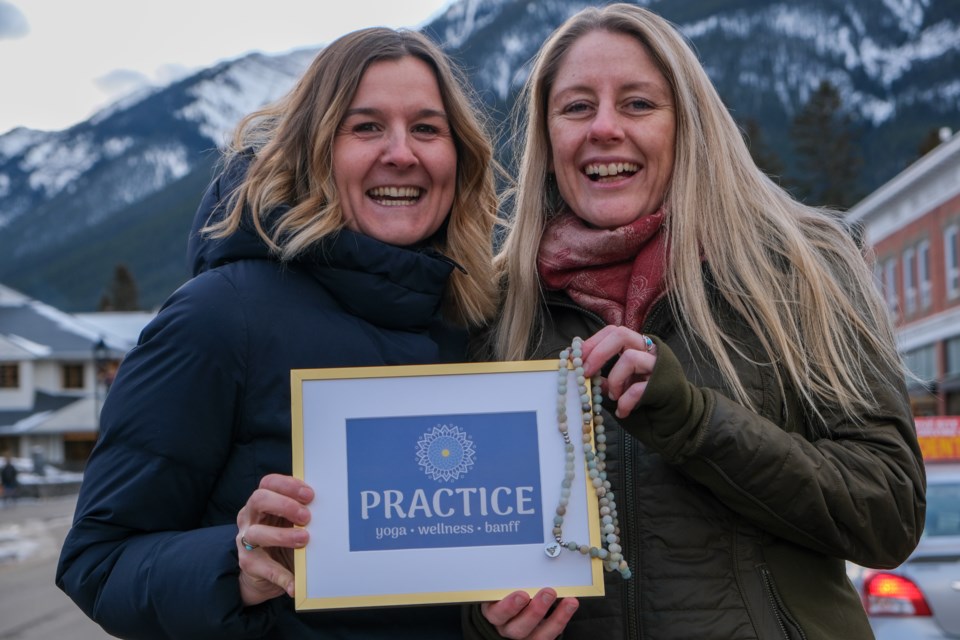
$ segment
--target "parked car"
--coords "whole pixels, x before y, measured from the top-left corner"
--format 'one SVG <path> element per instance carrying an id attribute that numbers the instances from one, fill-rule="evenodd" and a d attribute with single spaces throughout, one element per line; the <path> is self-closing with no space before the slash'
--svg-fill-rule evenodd
<path id="1" fill-rule="evenodd" d="M 925 529 L 918 547 L 902 565 L 892 570 L 874 570 L 848 564 L 848 574 L 860 593 L 877 640 L 927 640 L 960 638 L 960 462 L 927 462 L 927 508 Z"/>

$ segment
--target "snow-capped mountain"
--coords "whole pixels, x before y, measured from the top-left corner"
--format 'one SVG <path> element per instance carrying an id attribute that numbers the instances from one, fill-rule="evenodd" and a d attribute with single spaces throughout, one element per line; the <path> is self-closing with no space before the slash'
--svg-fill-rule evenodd
<path id="1" fill-rule="evenodd" d="M 182 258 L 186 231 L 220 145 L 241 116 L 287 92 L 317 51 L 305 50 L 281 56 L 252 55 L 225 62 L 169 85 L 118 102 L 82 123 L 58 133 L 18 129 L 0 136 L 0 281 L 68 310 L 92 309 L 117 262 L 127 262 L 140 285 L 142 301 L 154 306 L 187 277 Z M 960 3 L 956 0 L 699 0 L 639 0 L 674 23 L 692 43 L 737 121 L 759 121 L 768 144 L 790 161 L 789 122 L 822 79 L 838 87 L 863 136 L 865 191 L 873 190 L 913 161 L 920 139 L 934 127 L 960 128 Z M 504 118 L 526 73 L 525 65 L 547 35 L 565 18 L 592 2 L 581 0 L 459 0 L 424 28 L 460 62 L 496 120 Z"/>

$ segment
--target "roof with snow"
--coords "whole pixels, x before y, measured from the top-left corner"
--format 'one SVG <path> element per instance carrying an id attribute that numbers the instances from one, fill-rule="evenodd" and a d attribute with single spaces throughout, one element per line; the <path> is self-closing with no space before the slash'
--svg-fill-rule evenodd
<path id="1" fill-rule="evenodd" d="M 122 357 L 129 348 L 126 341 L 98 330 L 96 326 L 84 322 L 71 315 L 0 284 L 0 358 L 7 360 L 38 359 L 90 359 L 95 344 L 102 339 L 113 357 Z"/>

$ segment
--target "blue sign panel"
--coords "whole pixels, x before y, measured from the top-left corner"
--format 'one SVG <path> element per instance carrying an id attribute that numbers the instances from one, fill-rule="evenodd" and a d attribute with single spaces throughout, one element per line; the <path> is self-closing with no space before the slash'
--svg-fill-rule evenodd
<path id="1" fill-rule="evenodd" d="M 544 520 L 542 515 L 536 412 L 516 412 L 347 419 L 346 426 L 350 550 L 355 551 L 543 543 Z"/>

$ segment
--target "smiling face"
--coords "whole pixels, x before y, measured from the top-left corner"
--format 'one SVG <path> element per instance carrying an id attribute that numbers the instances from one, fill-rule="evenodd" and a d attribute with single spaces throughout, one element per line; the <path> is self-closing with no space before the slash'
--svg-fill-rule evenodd
<path id="1" fill-rule="evenodd" d="M 386 243 L 401 246 L 412 245 L 429 237 L 440 227 L 451 209 L 455 193 L 457 153 L 437 81 L 432 69 L 421 59 L 407 56 L 399 59 L 375 62 L 367 68 L 335 136 L 333 148 L 334 181 L 341 200 L 346 227 Z"/>
<path id="2" fill-rule="evenodd" d="M 565 54 L 547 98 L 547 124 L 552 153 L 551 164 L 561 196 L 577 216 L 596 228 L 616 228 L 657 211 L 663 202 L 673 171 L 676 124 L 672 93 L 666 80 L 643 45 L 630 35 L 592 30 L 579 38 Z"/>

